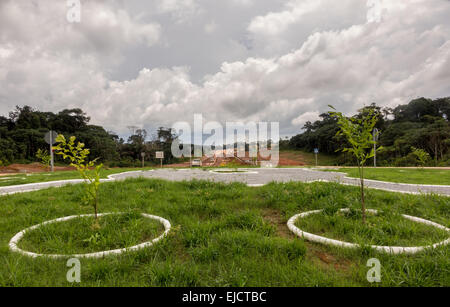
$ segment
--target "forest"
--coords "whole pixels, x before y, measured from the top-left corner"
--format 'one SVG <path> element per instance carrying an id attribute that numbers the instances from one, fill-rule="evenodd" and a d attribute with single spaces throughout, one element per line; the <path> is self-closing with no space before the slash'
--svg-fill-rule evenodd
<path id="1" fill-rule="evenodd" d="M 68 109 L 55 113 L 36 110 L 29 106 L 17 107 L 6 116 L 0 116 L 0 164 L 38 162 L 36 155 L 39 149 L 47 151 L 49 146 L 44 141 L 45 132 L 53 130 L 66 136 L 75 136 L 91 150 L 91 155 L 110 166 L 128 167 L 141 165 L 141 153 L 145 153 L 145 158 L 148 163 L 159 163 L 155 158 L 155 151 L 165 151 L 164 163 L 174 163 L 179 161 L 171 155 L 171 144 L 177 137 L 170 128 L 159 127 L 151 136 L 145 129 L 134 130 L 131 136 L 125 140 L 112 131 L 107 131 L 102 127 L 89 124 L 90 118 L 80 109 Z M 429 99 L 419 98 L 393 108 L 380 107 L 374 103 L 359 110 L 354 116 L 361 117 L 371 110 L 375 111 L 379 119 L 377 126 L 379 133 L 377 156 L 377 164 L 381 166 L 416 166 L 418 162 L 418 153 L 422 152 L 428 166 L 450 166 L 450 98 Z M 307 122 L 300 133 L 290 139 L 280 141 L 280 148 L 301 150 L 311 152 L 317 147 L 321 153 L 336 156 L 336 165 L 354 165 L 355 160 L 349 155 L 339 151 L 347 145 L 345 140 L 336 135 L 338 131 L 337 120 L 325 112 L 317 122 Z"/>
<path id="2" fill-rule="evenodd" d="M 394 108 L 382 108 L 374 103 L 359 110 L 354 116 L 361 117 L 371 109 L 375 111 L 379 119 L 376 127 L 379 131 L 378 146 L 382 147 L 377 151 L 377 164 L 381 166 L 417 166 L 417 152 L 423 152 L 428 157 L 426 165 L 431 166 L 450 166 L 450 98 L 446 98 L 432 99 L 421 98 L 415 99 L 407 104 L 398 106 Z M 308 121 L 303 128 L 303 132 L 293 137 L 289 140 L 284 140 L 281 146 L 285 148 L 306 150 L 310 152 L 317 148 L 323 153 L 334 155 L 338 155 L 338 165 L 351 165 L 355 164 L 350 156 L 340 152 L 341 148 L 346 147 L 345 140 L 335 135 L 338 131 L 337 120 L 328 114 L 319 115 L 321 119 L 313 123 Z"/>
<path id="3" fill-rule="evenodd" d="M 66 109 L 57 113 L 38 111 L 29 106 L 21 107 L 17 106 L 15 110 L 9 113 L 8 117 L 0 116 L 0 163 L 6 165 L 12 163 L 24 163 L 35 162 L 39 160 L 36 156 L 39 149 L 49 151 L 49 145 L 45 144 L 44 136 L 50 129 L 67 137 L 74 136 L 92 151 L 90 155 L 111 166 L 117 166 L 124 167 L 141 165 L 142 153 L 146 154 L 145 160 L 149 163 L 159 163 L 155 158 L 155 151 L 165 151 L 164 163 L 172 163 L 178 161 L 171 155 L 170 146 L 176 137 L 169 128 L 160 127 L 148 142 L 147 130 L 138 129 L 126 140 L 119 137 L 116 133 L 106 130 L 102 127 L 89 124 L 90 118 L 80 109 Z"/>

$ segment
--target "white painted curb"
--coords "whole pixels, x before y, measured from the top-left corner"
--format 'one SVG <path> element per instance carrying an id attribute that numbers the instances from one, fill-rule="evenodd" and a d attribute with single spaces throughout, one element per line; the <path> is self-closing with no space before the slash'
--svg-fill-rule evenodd
<path id="1" fill-rule="evenodd" d="M 295 215 L 288 221 L 287 225 L 290 230 L 298 236 L 307 240 L 318 243 L 346 248 L 359 248 L 360 245 L 327 238 L 306 232 L 301 230 L 295 226 L 295 222 L 300 218 L 306 217 L 312 214 L 316 214 L 321 212 L 324 210 L 314 210 Z M 371 248 L 381 252 L 393 254 L 415 254 L 423 251 L 427 249 L 433 249 L 440 246 L 444 246 L 450 244 L 450 238 L 446 240 L 433 245 L 416 247 L 404 247 L 382 246 L 378 246 L 372 245 Z M 450 229 L 439 224 L 420 218 L 407 215 L 401 215 L 405 218 L 412 221 L 428 225 L 450 232 Z M 375 214 L 379 211 L 371 209 L 367 209 L 367 211 Z M 347 212 L 351 209 L 341 209 L 340 212 Z"/>
<path id="2" fill-rule="evenodd" d="M 165 229 L 164 233 L 160 236 L 148 242 L 145 242 L 141 244 L 126 248 L 99 252 L 86 254 L 65 255 L 59 254 L 39 254 L 22 250 L 17 245 L 19 242 L 27 232 L 35 230 L 42 226 L 55 223 L 71 220 L 77 218 L 94 216 L 94 214 L 69 216 L 48 221 L 42 223 L 28 228 L 18 233 L 10 240 L 9 245 L 10 250 L 32 258 L 43 257 L 56 259 L 67 258 L 102 258 L 111 255 L 118 255 L 127 252 L 135 251 L 149 247 L 166 237 L 172 227 L 169 221 L 163 218 L 157 216 L 141 213 L 143 217 L 156 220 L 162 223 Z M 125 214 L 123 213 L 102 213 L 97 216 L 103 216 L 115 214 Z"/>

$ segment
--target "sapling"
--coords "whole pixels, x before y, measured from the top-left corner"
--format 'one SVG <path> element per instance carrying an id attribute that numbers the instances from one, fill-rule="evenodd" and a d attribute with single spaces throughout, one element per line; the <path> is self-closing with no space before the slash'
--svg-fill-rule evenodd
<path id="1" fill-rule="evenodd" d="M 44 150 L 38 149 L 36 156 L 39 160 L 42 167 L 46 170 L 50 169 L 51 157 L 47 150 Z"/>
<path id="2" fill-rule="evenodd" d="M 95 219 L 97 222 L 98 208 L 98 195 L 100 183 L 100 171 L 104 165 L 102 164 L 95 165 L 98 159 L 88 161 L 88 157 L 90 150 L 86 148 L 84 143 L 78 142 L 75 146 L 76 137 L 72 136 L 68 141 L 61 133 L 56 140 L 57 146 L 54 147 L 55 153 L 63 157 L 64 160 L 70 160 L 70 165 L 76 168 L 86 183 L 86 192 L 84 198 L 85 204 L 93 207 L 95 212 Z M 93 171 L 89 170 L 93 167 Z"/>
<path id="3" fill-rule="evenodd" d="M 340 112 L 329 112 L 331 116 L 337 118 L 337 123 L 340 129 L 337 134 L 337 136 L 345 136 L 351 146 L 342 150 L 344 152 L 349 152 L 353 154 L 357 160 L 360 182 L 361 195 L 362 213 L 363 223 L 366 223 L 366 211 L 364 185 L 364 166 L 368 159 L 374 157 L 374 143 L 373 131 L 378 120 L 378 116 L 373 109 L 369 109 L 368 113 L 359 118 L 355 117 L 348 118 Z M 329 107 L 336 111 L 335 107 Z"/>
<path id="4" fill-rule="evenodd" d="M 416 148 L 415 147 L 411 147 L 413 156 L 416 156 L 417 161 L 421 167 L 422 169 L 430 159 L 430 155 L 425 150 Z"/>

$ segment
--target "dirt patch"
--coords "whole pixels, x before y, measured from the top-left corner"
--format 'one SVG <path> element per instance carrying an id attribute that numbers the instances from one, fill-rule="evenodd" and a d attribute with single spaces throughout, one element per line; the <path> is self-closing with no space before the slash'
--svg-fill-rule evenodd
<path id="1" fill-rule="evenodd" d="M 289 159 L 281 157 L 279 159 L 279 166 L 302 166 L 306 165 L 306 164 L 302 162 Z"/>
<path id="2" fill-rule="evenodd" d="M 303 166 L 308 164 L 304 158 L 301 154 L 294 154 L 290 152 L 285 152 L 281 151 L 280 154 L 280 166 Z"/>
<path id="3" fill-rule="evenodd" d="M 289 239 L 294 239 L 295 235 L 291 232 L 290 231 L 287 226 L 287 221 L 283 218 L 281 214 L 278 210 L 268 208 L 263 210 L 263 218 L 275 227 L 278 236 Z"/>
<path id="4" fill-rule="evenodd" d="M 308 257 L 319 265 L 325 269 L 333 269 L 336 271 L 347 273 L 351 271 L 352 266 L 352 262 L 347 259 L 333 255 L 325 251 L 321 248 L 314 244 L 309 242 L 305 242 L 308 249 Z"/>
<path id="5" fill-rule="evenodd" d="M 352 263 L 350 260 L 330 254 L 325 251 L 320 247 L 312 243 L 304 241 L 307 247 L 309 260 L 310 259 L 326 270 L 333 269 L 336 271 L 343 272 L 347 273 L 351 271 Z M 293 240 L 300 239 L 290 231 L 287 226 L 287 222 L 282 216 L 279 210 L 272 209 L 268 208 L 263 210 L 263 218 L 275 227 L 278 236 L 284 238 Z"/>
<path id="6" fill-rule="evenodd" d="M 48 172 L 49 170 L 44 168 L 38 163 L 33 163 L 29 164 L 12 164 L 8 166 L 6 166 L 0 167 L 0 176 L 3 175 L 21 174 L 24 173 L 37 173 Z M 71 171 L 75 170 L 75 168 L 68 166 L 60 167 L 62 166 L 55 166 L 55 171 Z"/>
<path id="7" fill-rule="evenodd" d="M 182 162 L 184 163 L 180 163 L 165 165 L 163 165 L 163 168 L 189 168 L 190 166 L 190 162 Z"/>

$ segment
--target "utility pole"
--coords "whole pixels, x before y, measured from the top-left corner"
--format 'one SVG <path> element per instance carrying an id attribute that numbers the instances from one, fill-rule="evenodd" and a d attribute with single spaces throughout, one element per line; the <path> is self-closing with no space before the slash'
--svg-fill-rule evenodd
<path id="1" fill-rule="evenodd" d="M 54 145 L 56 141 L 55 141 L 58 135 L 57 133 L 51 130 L 49 132 L 45 134 L 44 138 L 47 143 L 48 143 L 50 148 L 51 166 L 51 172 L 54 172 L 54 160 L 53 145 Z"/>

